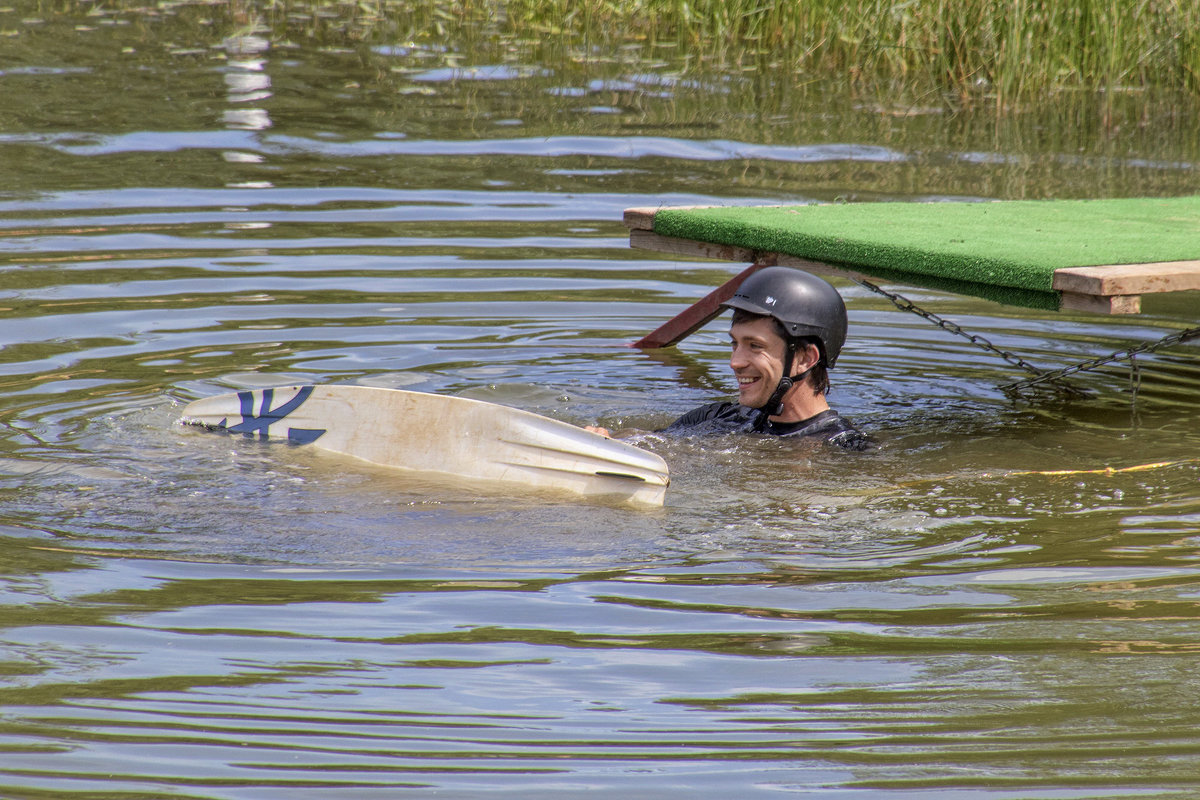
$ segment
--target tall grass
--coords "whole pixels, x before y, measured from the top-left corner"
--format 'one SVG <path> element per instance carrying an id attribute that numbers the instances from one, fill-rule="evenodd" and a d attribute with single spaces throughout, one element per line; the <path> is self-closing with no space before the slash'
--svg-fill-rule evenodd
<path id="1" fill-rule="evenodd" d="M 835 82 L 871 92 L 942 93 L 965 103 L 988 97 L 1004 107 L 1040 102 L 1057 91 L 1125 92 L 1152 89 L 1200 93 L 1200 3 L 1196 0 L 467 0 L 458 7 L 497 11 L 508 34 L 551 36 L 574 41 L 610 44 L 625 42 L 672 46 L 693 65 L 723 68 L 770 68 L 797 81 Z"/>
<path id="2" fill-rule="evenodd" d="M 1103 97 L 1141 92 L 1184 93 L 1200 99 L 1200 0 L 159 0 L 160 7 L 200 6 L 239 21 L 263 21 L 278 35 L 396 43 L 433 43 L 475 58 L 526 50 L 535 64 L 564 59 L 579 64 L 634 48 L 641 59 L 665 58 L 680 71 L 748 72 L 779 86 L 815 86 L 910 103 L 934 102 L 962 106 L 988 103 L 1002 110 L 1026 109 L 1057 100 L 1065 93 L 1097 93 Z M 142 8 L 145 0 L 37 0 L 39 5 L 92 8 L 96 5 Z"/>

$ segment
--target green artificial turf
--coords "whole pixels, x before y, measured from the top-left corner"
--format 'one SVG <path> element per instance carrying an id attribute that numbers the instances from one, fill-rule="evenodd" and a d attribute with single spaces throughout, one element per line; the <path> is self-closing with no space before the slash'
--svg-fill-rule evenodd
<path id="1" fill-rule="evenodd" d="M 1200 259 L 1200 196 L 1173 198 L 1133 198 L 1090 200 L 921 203 L 880 203 L 659 210 L 654 219 L 654 232 L 662 235 L 780 253 L 841 266 L 882 279 L 987 298 L 1002 303 L 1041 308 L 1058 308 L 1058 297 L 1051 287 L 1056 268 Z"/>

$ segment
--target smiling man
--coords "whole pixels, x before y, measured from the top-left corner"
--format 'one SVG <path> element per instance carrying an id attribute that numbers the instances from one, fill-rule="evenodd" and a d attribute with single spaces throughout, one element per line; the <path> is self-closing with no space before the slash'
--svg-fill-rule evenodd
<path id="1" fill-rule="evenodd" d="M 870 446 L 870 440 L 828 405 L 826 398 L 829 387 L 828 369 L 834 366 L 846 337 L 847 317 L 844 302 L 834 287 L 818 277 L 787 267 L 768 267 L 750 275 L 723 306 L 735 310 L 730 329 L 731 349 L 730 365 L 738 382 L 738 402 L 715 402 L 690 411 L 668 426 L 663 432 L 685 434 L 753 432 L 790 437 L 810 437 L 847 449 L 860 450 Z"/>

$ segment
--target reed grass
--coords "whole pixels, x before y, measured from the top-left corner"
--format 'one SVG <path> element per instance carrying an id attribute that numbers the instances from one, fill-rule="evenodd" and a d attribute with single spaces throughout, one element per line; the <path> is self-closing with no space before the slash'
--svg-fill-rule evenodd
<path id="1" fill-rule="evenodd" d="M 321 3 L 315 5 L 343 5 L 383 23 L 381 27 L 413 39 L 469 39 L 474 48 L 486 40 L 570 51 L 576 59 L 635 45 L 649 52 L 668 52 L 687 70 L 765 71 L 777 80 L 844 88 L 866 94 L 901 96 L 914 100 L 935 95 L 954 103 L 994 102 L 999 108 L 1030 107 L 1064 92 L 1121 93 L 1151 91 L 1200 94 L 1200 3 L 1195 0 L 470 0 L 421 2 L 402 0 L 359 0 L 352 4 Z M 274 7 L 294 4 L 296 0 L 275 0 Z"/>
<path id="2" fill-rule="evenodd" d="M 942 92 L 966 101 L 983 96 L 995 99 L 1000 106 L 1035 103 L 1061 91 L 1125 92 L 1151 89 L 1200 93 L 1200 2 L 1188 0 L 494 0 L 482 4 L 503 9 L 511 31 L 529 30 L 594 42 L 637 41 L 675 46 L 695 63 L 724 68 L 771 66 L 798 81 L 831 81 L 866 91 Z"/>
<path id="3" fill-rule="evenodd" d="M 679 72 L 751 72 L 777 85 L 814 86 L 913 103 L 934 101 L 956 105 L 994 104 L 999 109 L 1027 109 L 1058 100 L 1064 93 L 1094 93 L 1108 97 L 1138 93 L 1181 93 L 1200 98 L 1200 0 L 161 0 L 170 6 L 224 7 L 234 20 L 260 20 L 282 35 L 349 39 L 379 43 L 433 43 L 470 58 L 522 52 L 530 63 L 582 62 L 632 50 L 640 60 L 666 59 Z M 143 0 L 87 0 L 87 4 L 136 5 Z M 82 0 L 38 0 L 78 5 Z"/>

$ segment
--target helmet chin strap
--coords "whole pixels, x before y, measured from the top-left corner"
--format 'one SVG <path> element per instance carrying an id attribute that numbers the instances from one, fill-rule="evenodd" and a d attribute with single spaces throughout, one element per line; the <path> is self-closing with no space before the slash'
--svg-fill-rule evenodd
<path id="1" fill-rule="evenodd" d="M 790 376 L 794 361 L 796 346 L 795 341 L 789 341 L 784 361 L 783 375 L 776 388 L 765 404 L 759 407 L 759 415 L 755 421 L 754 430 L 759 431 L 765 429 L 769 417 L 781 415 L 784 409 L 783 399 L 795 384 L 801 382 L 811 371 L 811 367 L 798 375 Z"/>

